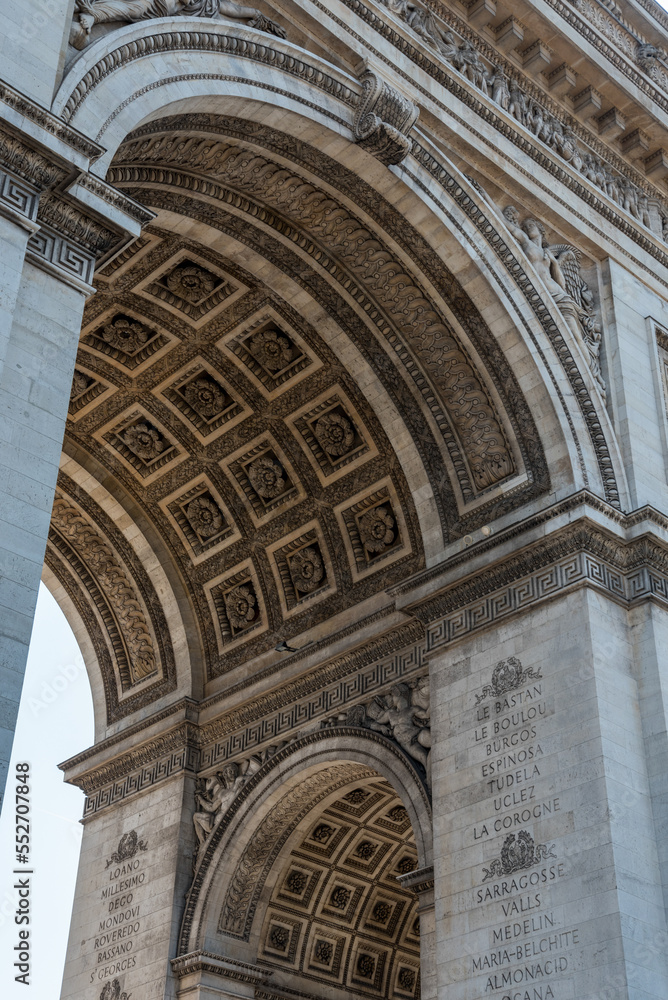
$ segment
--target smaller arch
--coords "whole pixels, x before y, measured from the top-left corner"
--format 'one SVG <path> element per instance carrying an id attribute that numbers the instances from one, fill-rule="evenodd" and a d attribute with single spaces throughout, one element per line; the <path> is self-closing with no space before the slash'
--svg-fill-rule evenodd
<path id="1" fill-rule="evenodd" d="M 428 867 L 433 862 L 433 837 L 430 796 L 421 777 L 398 745 L 374 731 L 353 727 L 337 728 L 336 732 L 321 730 L 298 738 L 276 752 L 246 784 L 214 828 L 200 855 L 184 912 L 178 954 L 185 954 L 198 949 L 220 950 L 221 928 L 240 945 L 244 941 L 250 962 L 254 960 L 252 940 L 256 909 L 271 871 L 283 847 L 316 807 L 325 808 L 347 785 L 374 777 L 386 780 L 406 810 L 414 834 L 418 868 Z"/>

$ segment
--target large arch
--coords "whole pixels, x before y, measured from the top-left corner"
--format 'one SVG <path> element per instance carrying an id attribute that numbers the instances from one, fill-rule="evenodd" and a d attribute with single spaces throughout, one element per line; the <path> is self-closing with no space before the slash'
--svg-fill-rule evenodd
<path id="1" fill-rule="evenodd" d="M 281 906 L 275 899 L 294 852 L 313 828 L 325 820 L 335 825 L 327 831 L 329 846 L 325 852 L 312 837 L 312 867 L 318 854 L 322 855 L 317 898 L 333 887 L 328 883 L 340 875 L 347 886 L 358 867 L 358 882 L 350 902 L 356 909 L 341 916 L 364 937 L 358 916 L 369 907 L 379 885 L 398 902 L 397 917 L 404 909 L 401 925 L 393 923 L 392 931 L 377 929 L 396 952 L 405 933 L 411 934 L 407 913 L 415 909 L 410 889 L 403 888 L 396 879 L 417 869 L 431 869 L 433 862 L 433 834 L 429 790 L 410 760 L 393 742 L 370 730 L 341 727 L 334 731 L 322 730 L 292 741 L 270 753 L 220 817 L 198 855 L 193 882 L 186 901 L 177 958 L 202 951 L 221 955 L 232 944 L 237 961 L 257 962 L 272 963 L 272 949 L 263 948 L 269 909 Z M 331 970 L 305 969 L 303 958 L 293 973 L 332 983 Z M 356 845 L 371 835 L 369 862 L 358 863 L 353 856 Z M 355 950 L 355 935 L 346 938 L 346 956 L 340 967 L 347 967 Z M 332 820 L 333 809 L 349 814 L 349 824 Z M 335 980 L 343 990 L 355 987 L 342 979 L 337 965 Z M 389 969 L 380 992 L 390 990 Z M 358 799 L 347 803 L 340 800 L 353 791 Z M 432 930 L 427 923 L 422 927 L 425 935 Z M 415 939 L 408 947 L 417 948 L 419 939 Z M 312 924 L 313 916 L 303 917 Z"/>
<path id="2" fill-rule="evenodd" d="M 86 308 L 57 512 L 69 505 L 112 550 L 157 581 L 168 626 L 152 625 L 151 647 L 169 641 L 178 651 L 173 668 L 158 649 L 156 673 L 141 679 L 112 665 L 133 640 L 126 613 L 110 607 L 103 580 L 96 590 L 64 556 L 56 517 L 48 561 L 91 634 L 105 678 L 105 703 L 96 712 L 114 731 L 138 706 L 160 708 L 175 690 L 198 697 L 238 683 L 250 656 L 270 671 L 276 639 L 319 641 L 325 621 L 338 622 L 352 604 L 378 615 L 387 586 L 439 561 L 456 540 L 490 524 L 500 526 L 584 485 L 617 502 L 624 483 L 609 422 L 582 352 L 559 312 L 538 296 L 540 277 L 520 283 L 516 259 L 500 264 L 493 245 L 499 223 L 482 196 L 457 172 L 478 217 L 464 217 L 458 198 L 443 194 L 445 208 L 435 207 L 422 165 L 387 167 L 352 140 L 351 123 L 363 89 L 355 77 L 303 49 L 235 25 L 184 21 L 178 34 L 169 22 L 127 26 L 89 46 L 64 81 L 54 105 L 72 125 L 95 133 L 109 148 L 94 169 L 157 215 L 138 244 L 101 266 L 96 294 Z M 248 352 L 252 331 L 270 325 L 291 357 L 279 380 Z M 256 454 L 284 469 L 286 488 L 275 505 L 259 496 L 244 472 Z M 322 411 L 353 428 L 354 439 L 341 461 L 323 451 L 313 430 Z M 295 590 L 291 554 L 314 546 L 323 584 L 312 592 Z M 169 289 L 187 264 L 212 286 L 204 306 L 190 304 Z M 214 419 L 195 411 L 182 394 L 199 379 L 222 407 Z M 359 534 L 360 517 L 378 510 L 393 523 L 371 551 Z M 199 536 L 186 515 L 194 498 L 221 530 Z M 140 428 L 160 451 L 147 463 L 126 443 Z M 240 594 L 253 605 L 234 626 L 226 602 Z M 133 67 L 149 70 L 154 83 L 137 87 Z M 135 336 L 142 342 L 124 354 L 122 339 Z"/>

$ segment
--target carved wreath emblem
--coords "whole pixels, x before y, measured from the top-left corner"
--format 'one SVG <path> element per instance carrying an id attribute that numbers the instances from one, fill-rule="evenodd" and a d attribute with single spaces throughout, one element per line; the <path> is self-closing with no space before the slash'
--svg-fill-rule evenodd
<path id="1" fill-rule="evenodd" d="M 529 679 L 542 679 L 542 674 L 531 667 L 523 668 L 521 662 L 515 657 L 510 657 L 505 660 L 499 661 L 493 671 L 491 684 L 485 686 L 481 694 L 476 696 L 476 705 L 488 697 L 498 697 L 507 692 L 519 688 Z"/>
<path id="2" fill-rule="evenodd" d="M 483 868 L 483 883 L 487 880 L 529 868 L 548 858 L 555 858 L 554 845 L 535 844 L 533 837 L 525 829 L 516 834 L 510 834 L 504 841 L 500 857 L 492 860 L 489 868 Z"/>
<path id="3" fill-rule="evenodd" d="M 111 982 L 106 983 L 101 992 L 100 996 L 100 1000 L 129 1000 L 132 995 L 124 991 L 122 993 L 119 979 L 115 979 Z"/>
<path id="4" fill-rule="evenodd" d="M 138 852 L 147 850 L 148 846 L 145 840 L 140 840 L 136 831 L 132 830 L 122 836 L 119 842 L 117 851 L 113 852 L 106 864 L 107 869 L 112 864 L 118 864 L 135 857 Z"/>

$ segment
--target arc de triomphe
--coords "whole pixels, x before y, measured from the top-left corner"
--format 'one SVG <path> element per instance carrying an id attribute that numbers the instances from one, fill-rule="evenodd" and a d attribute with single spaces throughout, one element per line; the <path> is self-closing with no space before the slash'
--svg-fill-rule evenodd
<path id="1" fill-rule="evenodd" d="M 66 779 L 85 790 L 84 836 L 62 996 L 68 1000 L 177 999 L 326 1000 L 663 1000 L 667 997 L 668 747 L 668 15 L 651 0 L 276 0 L 258 9 L 212 0 L 27 0 L 5 6 L 0 93 L 0 300 L 2 729 L 7 760 L 40 576 L 71 622 L 86 661 L 95 707 L 95 745 L 62 765 Z"/>

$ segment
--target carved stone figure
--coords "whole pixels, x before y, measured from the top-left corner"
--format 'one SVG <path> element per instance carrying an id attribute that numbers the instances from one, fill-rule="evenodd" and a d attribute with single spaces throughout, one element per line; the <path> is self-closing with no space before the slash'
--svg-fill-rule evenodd
<path id="1" fill-rule="evenodd" d="M 75 0 L 75 15 L 70 34 L 70 44 L 80 50 L 89 44 L 91 30 L 95 24 L 113 22 L 127 23 L 164 17 L 179 16 L 215 18 L 219 15 L 248 22 L 249 26 L 282 38 L 286 36 L 284 29 L 262 14 L 261 10 L 228 0 Z"/>
<path id="2" fill-rule="evenodd" d="M 240 774 L 239 767 L 235 762 L 225 765 L 220 773 L 206 778 L 202 787 L 197 791 L 195 796 L 198 809 L 192 817 L 199 846 L 203 845 L 218 821 L 225 813 L 247 779 L 246 775 Z"/>
<path id="3" fill-rule="evenodd" d="M 601 326 L 595 315 L 593 295 L 580 274 L 580 250 L 569 244 L 547 245 L 543 224 L 532 218 L 526 218 L 520 226 L 518 211 L 512 206 L 508 206 L 502 211 L 507 227 L 520 245 L 524 253 L 540 276 L 574 335 L 583 340 L 588 352 L 590 368 L 604 396 L 606 387 L 602 376 L 600 364 Z"/>
<path id="4" fill-rule="evenodd" d="M 408 683 L 402 682 L 393 686 L 387 694 L 378 696 L 366 704 L 353 706 L 347 711 L 323 721 L 323 727 L 354 726 L 370 729 L 396 741 L 407 754 L 422 765 L 426 773 L 427 783 L 431 784 L 431 763 L 430 759 L 431 743 L 429 679 L 426 675 Z"/>
<path id="5" fill-rule="evenodd" d="M 474 86 L 508 113 L 579 172 L 583 174 L 621 207 L 648 228 L 652 228 L 650 215 L 642 209 L 641 203 L 645 193 L 627 177 L 614 173 L 594 155 L 584 150 L 570 126 L 561 122 L 535 99 L 530 98 L 516 79 L 509 79 L 501 66 L 487 66 L 473 42 L 466 39 L 460 40 L 450 31 L 445 29 L 431 11 L 407 0 L 381 0 L 385 7 L 401 19 L 424 41 L 437 51 L 440 57 L 458 71 Z M 668 76 L 663 66 L 667 57 L 665 52 L 652 45 L 642 43 L 637 46 L 637 63 L 656 81 L 665 87 Z"/>

